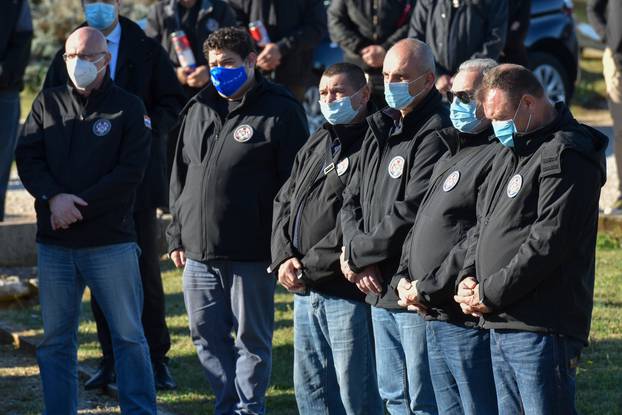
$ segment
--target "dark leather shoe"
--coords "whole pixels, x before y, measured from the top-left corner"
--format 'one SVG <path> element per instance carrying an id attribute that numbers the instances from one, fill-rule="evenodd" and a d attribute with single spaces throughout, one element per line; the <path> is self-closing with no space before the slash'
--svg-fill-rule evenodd
<path id="1" fill-rule="evenodd" d="M 152 362 L 153 368 L 155 384 L 157 390 L 172 390 L 177 388 L 177 385 L 173 378 L 169 368 L 166 362 Z"/>
<path id="2" fill-rule="evenodd" d="M 86 381 L 84 386 L 86 390 L 90 390 L 102 388 L 111 383 L 115 383 L 116 379 L 115 371 L 114 366 L 114 362 L 106 360 L 102 360 L 98 369 L 92 377 Z"/>

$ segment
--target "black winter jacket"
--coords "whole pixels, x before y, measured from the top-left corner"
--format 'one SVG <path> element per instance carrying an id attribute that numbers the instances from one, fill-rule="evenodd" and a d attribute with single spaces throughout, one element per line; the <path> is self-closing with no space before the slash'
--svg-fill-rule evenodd
<path id="1" fill-rule="evenodd" d="M 368 295 L 366 299 L 370 304 L 386 308 L 399 308 L 395 291 L 387 287 L 398 269 L 404 241 L 414 221 L 422 199 L 427 189 L 434 165 L 446 150 L 446 146 L 435 131 L 450 126 L 448 111 L 437 90 L 433 89 L 418 106 L 399 124 L 400 115 L 397 111 L 387 108 L 368 117 L 369 129 L 362 146 L 355 177 L 345 191 L 345 199 L 341 215 L 345 253 L 345 258 L 353 271 L 358 272 L 369 265 L 378 264 L 382 275 L 383 290 L 380 296 Z"/>
<path id="2" fill-rule="evenodd" d="M 0 17 L 0 91 L 20 91 L 23 87 L 23 76 L 30 57 L 30 51 L 33 31 L 29 5 L 27 0 L 11 0 L 3 2 Z"/>
<path id="3" fill-rule="evenodd" d="M 169 131 L 175 126 L 178 114 L 185 102 L 185 96 L 166 53 L 156 41 L 146 36 L 142 29 L 130 20 L 121 16 L 120 21 L 122 31 L 114 82 L 123 89 L 141 98 L 152 121 L 152 140 L 150 160 L 143 181 L 136 191 L 135 210 L 139 210 L 167 206 L 168 200 L 167 180 L 166 143 Z M 66 84 L 69 80 L 65 64 L 62 57 L 64 46 L 55 56 L 48 71 L 43 87 L 47 88 Z"/>
<path id="4" fill-rule="evenodd" d="M 199 261 L 222 259 L 241 261 L 270 261 L 270 239 L 274 197 L 288 177 L 296 154 L 309 136 L 304 111 L 298 102 L 282 87 L 266 80 L 257 73 L 256 84 L 224 118 L 215 109 L 227 104 L 218 94 L 211 83 L 189 102 L 181 115 L 182 122 L 177 145 L 170 186 L 170 201 L 172 221 L 167 230 L 169 250 L 184 249 L 187 257 Z"/>
<path id="5" fill-rule="evenodd" d="M 124 91 L 107 78 L 99 89 L 92 92 L 88 99 L 81 96 L 69 85 L 45 89 L 34 100 L 32 111 L 27 119 L 16 150 L 16 159 L 20 177 L 26 188 L 35 198 L 35 207 L 37 215 L 37 242 L 79 248 L 99 246 L 134 241 L 135 235 L 132 208 L 136 188 L 141 180 L 148 161 L 151 139 L 143 104 L 137 97 Z M 89 206 L 79 208 L 84 219 L 73 224 L 66 230 L 52 230 L 50 222 L 50 212 L 48 200 L 60 193 L 74 194 L 85 200 Z"/>
<path id="6" fill-rule="evenodd" d="M 315 48 L 325 36 L 327 31 L 326 11 L 322 0 L 228 0 L 236 13 L 239 25 L 248 28 L 249 22 L 261 20 L 269 34 L 270 40 L 278 45 L 282 56 L 281 64 L 276 68 L 274 81 L 286 85 L 307 86 L 313 65 L 313 52 Z"/>
<path id="7" fill-rule="evenodd" d="M 413 37 L 425 42 L 431 47 L 437 63 L 437 73 L 452 75 L 456 73 L 459 66 L 464 61 L 475 58 L 491 58 L 497 60 L 505 45 L 508 20 L 508 0 L 458 0 L 459 6 L 453 7 L 455 0 L 418 0 L 411 18 L 408 36 Z"/>
<path id="8" fill-rule="evenodd" d="M 463 266 L 467 245 L 465 241 L 468 231 L 476 225 L 477 221 L 476 211 L 478 196 L 490 171 L 492 160 L 499 151 L 500 147 L 490 127 L 477 135 L 460 133 L 455 128 L 451 127 L 437 132 L 440 139 L 447 143 L 449 151 L 435 164 L 428 190 L 420 206 L 415 223 L 405 242 L 399 271 L 393 279 L 391 285 L 395 290 L 400 279 L 417 280 L 418 300 L 429 308 L 429 312 L 425 317 L 429 319 L 448 320 L 455 323 L 477 324 L 476 319 L 464 315 L 454 299 L 457 277 Z"/>
<path id="9" fill-rule="evenodd" d="M 590 23 L 611 50 L 619 66 L 622 67 L 622 2 L 618 1 L 598 0 L 589 0 L 587 8 L 588 19 Z"/>
<path id="10" fill-rule="evenodd" d="M 608 139 L 603 134 L 576 121 L 561 102 L 556 107 L 558 115 L 552 123 L 528 134 L 515 134 L 515 148 L 502 150 L 494 160 L 483 197 L 482 215 L 478 219 L 477 230 L 471 240 L 462 276 L 468 274 L 477 276 L 481 301 L 493 311 L 483 316 L 480 323 L 484 328 L 511 329 L 562 334 L 587 342 L 590 327 L 593 299 L 595 255 L 600 189 L 606 179 L 605 154 Z"/>
<path id="11" fill-rule="evenodd" d="M 290 179 L 285 183 L 275 200 L 272 239 L 272 261 L 271 270 L 277 272 L 279 265 L 289 258 L 294 257 L 299 259 L 304 267 L 303 282 L 312 290 L 337 297 L 360 301 L 364 301 L 364 294 L 353 284 L 346 280 L 341 271 L 339 258 L 343 244 L 339 215 L 343 202 L 343 192 L 350 180 L 358 162 L 360 148 L 367 129 L 367 121 L 358 124 L 333 126 L 326 124 L 312 135 L 308 142 L 299 152 L 296 158 Z M 340 144 L 333 157 L 331 147 L 336 143 Z"/>
<path id="12" fill-rule="evenodd" d="M 380 45 L 386 50 L 393 46 L 396 42 L 406 37 L 408 32 L 410 17 L 414 8 L 415 0 L 332 0 L 328 10 L 328 26 L 331 38 L 335 42 L 345 51 L 344 61 L 358 65 L 368 72 L 372 69 L 364 63 L 360 56 L 360 51 L 364 48 L 371 45 Z M 382 68 L 372 68 L 380 72 Z"/>

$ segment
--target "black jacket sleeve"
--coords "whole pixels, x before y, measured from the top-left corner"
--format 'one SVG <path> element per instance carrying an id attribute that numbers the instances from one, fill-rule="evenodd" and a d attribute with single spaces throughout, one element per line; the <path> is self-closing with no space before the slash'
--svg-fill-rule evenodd
<path id="1" fill-rule="evenodd" d="M 589 0 L 587 4 L 587 16 L 589 22 L 600 37 L 602 41 L 606 41 L 606 34 L 607 18 L 606 12 L 608 0 Z"/>
<path id="2" fill-rule="evenodd" d="M 283 37 L 277 42 L 280 51 L 284 56 L 295 50 L 306 50 L 315 48 L 325 36 L 327 23 L 326 11 L 322 0 L 304 0 L 303 23 L 293 32 Z"/>
<path id="3" fill-rule="evenodd" d="M 601 175 L 598 169 L 581 155 L 573 150 L 566 150 L 561 155 L 561 173 L 540 178 L 537 219 L 531 226 L 529 235 L 519 248 L 516 254 L 505 267 L 480 282 L 480 298 L 483 303 L 494 309 L 502 309 L 518 301 L 538 287 L 552 272 L 563 264 L 568 255 L 576 255 L 571 242 L 577 238 L 576 232 L 593 225 L 586 222 L 593 220 L 594 203 L 590 200 L 600 195 Z"/>
<path id="4" fill-rule="evenodd" d="M 362 49 L 372 44 L 362 36 L 348 16 L 347 4 L 347 0 L 332 0 L 328 10 L 328 26 L 331 39 L 344 49 L 357 56 Z"/>
<path id="5" fill-rule="evenodd" d="M 8 41 L 5 55 L 0 63 L 0 88 L 4 88 L 13 85 L 20 85 L 27 65 L 29 61 L 33 32 L 32 21 L 28 1 L 23 1 L 21 9 L 19 13 L 15 28 Z"/>
<path id="6" fill-rule="evenodd" d="M 412 14 L 410 20 L 408 33 L 408 37 L 415 38 L 424 42 L 426 41 L 426 29 L 429 10 L 430 5 L 428 0 L 418 0 L 415 6 Z"/>
<path id="7" fill-rule="evenodd" d="M 306 281 L 317 282 L 327 278 L 331 278 L 337 275 L 341 275 L 340 262 L 340 258 L 342 242 L 342 234 L 340 221 L 338 219 L 334 228 L 311 248 L 302 259 L 302 264 L 305 271 L 304 276 Z"/>
<path id="8" fill-rule="evenodd" d="M 87 202 L 88 206 L 80 208 L 85 220 L 100 215 L 116 208 L 121 201 L 125 202 L 133 197 L 136 189 L 141 182 L 149 159 L 151 140 L 151 132 L 145 125 L 145 109 L 140 99 L 134 99 L 135 103 L 132 108 L 125 111 L 124 120 L 123 140 L 119 153 L 119 160 L 114 169 L 100 179 L 96 184 L 77 195 Z"/>
<path id="9" fill-rule="evenodd" d="M 345 257 L 353 271 L 358 272 L 367 266 L 379 263 L 401 253 L 404 240 L 414 221 L 420 204 L 427 189 L 430 177 L 436 162 L 446 150 L 445 145 L 437 137 L 434 131 L 424 136 L 416 152 L 409 175 L 408 183 L 406 187 L 404 200 L 400 200 L 395 202 L 390 212 L 368 233 L 357 233 L 345 246 Z"/>
<path id="10" fill-rule="evenodd" d="M 406 38 L 408 35 L 410 27 L 409 26 L 414 7 L 413 2 L 408 2 L 405 7 L 410 7 L 410 10 L 404 9 L 404 12 L 408 12 L 406 16 L 404 16 L 405 20 L 405 24 L 404 24 L 399 27 L 383 42 L 381 46 L 387 51 L 396 43 L 400 40 Z"/>
<path id="11" fill-rule="evenodd" d="M 488 13 L 488 25 L 486 34 L 484 37 L 484 42 L 480 50 L 473 55 L 470 59 L 481 58 L 489 58 L 497 60 L 505 45 L 507 33 L 508 19 L 508 1 L 503 1 L 493 0 L 489 2 Z M 474 30 L 480 29 L 478 28 L 471 28 Z"/>
<path id="12" fill-rule="evenodd" d="M 43 119 L 45 111 L 44 100 L 44 96 L 41 92 L 35 99 L 32 105 L 32 109 L 25 122 L 15 153 L 18 171 L 21 180 L 28 191 L 36 199 L 40 201 L 46 201 L 59 194 L 66 191 L 58 182 L 50 170 L 46 157 L 46 152 L 43 133 Z"/>
<path id="13" fill-rule="evenodd" d="M 276 131 L 276 137 L 271 138 L 275 141 L 277 148 L 277 153 L 278 173 L 281 186 L 290 177 L 292 166 L 297 153 L 307 140 L 309 136 L 309 132 L 305 113 L 301 105 L 297 101 L 294 105 L 290 106 L 282 116 L 277 120 Z"/>
<path id="14" fill-rule="evenodd" d="M 409 270 L 410 243 L 414 230 L 414 225 L 413 225 L 407 235 L 405 239 L 403 244 L 401 257 L 399 265 L 397 270 L 395 274 L 389 284 L 391 288 L 396 289 L 398 285 L 400 280 L 404 278 L 411 281 Z"/>
<path id="15" fill-rule="evenodd" d="M 360 202 L 360 167 L 363 163 L 359 163 L 352 173 L 350 180 L 343 193 L 344 201 L 340 212 L 339 219 L 342 233 L 343 247 L 356 235 L 364 231 L 362 219 L 362 210 Z"/>

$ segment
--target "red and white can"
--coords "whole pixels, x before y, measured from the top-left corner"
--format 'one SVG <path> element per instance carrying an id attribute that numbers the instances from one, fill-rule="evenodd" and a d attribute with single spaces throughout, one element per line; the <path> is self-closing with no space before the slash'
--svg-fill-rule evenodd
<path id="1" fill-rule="evenodd" d="M 249 32 L 251 36 L 255 41 L 259 47 L 263 47 L 270 43 L 270 39 L 267 31 L 264 25 L 261 20 L 257 20 L 249 23 Z"/>
<path id="2" fill-rule="evenodd" d="M 188 38 L 184 31 L 180 30 L 172 33 L 171 38 L 172 43 L 175 49 L 180 66 L 185 68 L 196 69 L 196 61 Z"/>

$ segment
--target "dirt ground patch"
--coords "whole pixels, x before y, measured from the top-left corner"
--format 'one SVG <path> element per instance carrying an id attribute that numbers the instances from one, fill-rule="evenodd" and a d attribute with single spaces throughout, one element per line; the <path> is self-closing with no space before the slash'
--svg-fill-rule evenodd
<path id="1" fill-rule="evenodd" d="M 0 412 L 5 415 L 37 415 L 42 413 L 43 406 L 42 399 L 42 393 L 38 367 L 34 357 L 16 349 L 11 345 L 0 345 L 0 394 L 2 402 Z M 80 384 L 79 405 L 79 414 L 92 414 L 105 415 L 120 414 L 120 410 L 116 402 L 109 398 L 94 392 L 85 392 Z"/>

